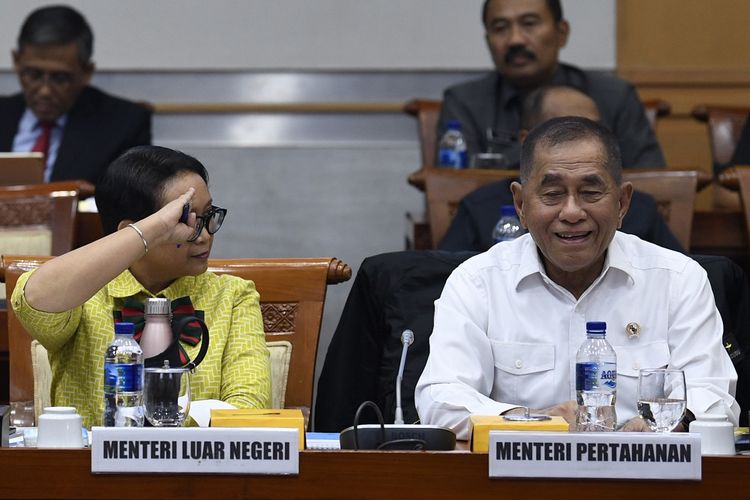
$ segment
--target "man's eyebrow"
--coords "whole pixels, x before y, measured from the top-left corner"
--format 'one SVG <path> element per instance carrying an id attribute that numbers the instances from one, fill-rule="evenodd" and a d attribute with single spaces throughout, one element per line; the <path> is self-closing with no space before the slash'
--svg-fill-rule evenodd
<path id="1" fill-rule="evenodd" d="M 515 19 L 522 20 L 527 20 L 531 18 L 536 19 L 541 19 L 541 14 L 534 12 L 526 12 L 512 18 L 505 15 L 498 15 L 489 19 L 488 24 L 491 25 L 501 21 L 506 22 L 510 22 Z"/>
<path id="2" fill-rule="evenodd" d="M 539 186 L 544 186 L 560 184 L 561 180 L 561 175 L 552 173 L 548 173 L 543 176 Z"/>
<path id="3" fill-rule="evenodd" d="M 533 20 L 540 19 L 541 19 L 541 15 L 539 13 L 533 12 L 529 12 L 531 13 L 525 13 L 519 16 L 519 19 L 524 20 L 535 19 Z"/>
<path id="4" fill-rule="evenodd" d="M 598 174 L 592 174 L 586 175 L 583 179 L 583 183 L 587 185 L 607 186 L 605 180 Z"/>

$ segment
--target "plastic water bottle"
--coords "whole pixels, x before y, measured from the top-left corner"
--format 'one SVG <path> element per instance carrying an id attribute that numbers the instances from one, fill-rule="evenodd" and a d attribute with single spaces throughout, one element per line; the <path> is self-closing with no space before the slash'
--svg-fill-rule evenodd
<path id="1" fill-rule="evenodd" d="M 116 323 L 115 328 L 115 338 L 105 351 L 104 372 L 104 412 L 102 425 L 122 427 L 131 426 L 142 427 L 144 422 L 143 395 L 143 353 L 137 342 L 133 339 L 134 327 L 133 323 Z"/>
<path id="2" fill-rule="evenodd" d="M 459 169 L 466 168 L 468 164 L 467 157 L 467 145 L 462 131 L 460 122 L 454 120 L 447 123 L 447 129 L 439 141 L 438 150 L 438 166 L 447 167 Z"/>
<path id="3" fill-rule="evenodd" d="M 606 322 L 591 321 L 586 323 L 587 337 L 579 349 L 576 356 L 576 388 L 577 400 L 576 431 L 615 431 L 617 419 L 615 410 L 617 374 L 616 361 L 616 353 L 606 339 Z"/>
<path id="4" fill-rule="evenodd" d="M 501 215 L 496 225 L 493 229 L 492 236 L 494 243 L 513 240 L 525 233 L 525 229 L 521 225 L 520 221 L 516 213 L 515 207 L 512 205 L 503 205 L 501 208 Z"/>

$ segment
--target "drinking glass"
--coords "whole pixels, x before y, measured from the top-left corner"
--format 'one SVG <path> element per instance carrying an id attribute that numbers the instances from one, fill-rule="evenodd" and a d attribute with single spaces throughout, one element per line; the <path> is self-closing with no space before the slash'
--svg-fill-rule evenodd
<path id="1" fill-rule="evenodd" d="M 144 399 L 145 415 L 148 421 L 155 427 L 177 427 L 183 424 L 189 412 L 190 402 L 189 368 L 170 368 L 166 360 L 164 366 L 160 368 L 145 368 L 144 373 Z"/>
<path id="2" fill-rule="evenodd" d="M 10 403 L 10 425 L 16 427 L 32 427 L 34 424 L 35 416 L 34 401 L 14 401 Z"/>
<path id="3" fill-rule="evenodd" d="M 639 374 L 638 391 L 638 410 L 640 415 L 648 425 L 653 432 L 670 432 L 679 424 L 685 414 L 686 406 L 686 389 L 685 376 L 683 370 L 667 369 L 642 369 Z"/>

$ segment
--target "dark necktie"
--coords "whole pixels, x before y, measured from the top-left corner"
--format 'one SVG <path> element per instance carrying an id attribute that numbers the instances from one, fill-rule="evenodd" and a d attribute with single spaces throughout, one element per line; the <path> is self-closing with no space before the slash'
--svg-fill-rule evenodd
<path id="1" fill-rule="evenodd" d="M 55 124 L 52 122 L 38 122 L 37 127 L 41 128 L 41 131 L 34 144 L 30 152 L 41 152 L 44 156 L 46 160 L 50 143 L 51 132 Z"/>

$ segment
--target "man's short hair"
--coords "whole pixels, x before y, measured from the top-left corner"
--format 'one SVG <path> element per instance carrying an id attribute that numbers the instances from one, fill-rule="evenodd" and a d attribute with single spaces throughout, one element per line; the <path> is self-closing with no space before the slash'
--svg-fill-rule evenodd
<path id="1" fill-rule="evenodd" d="M 591 139 L 595 140 L 602 146 L 605 162 L 605 167 L 617 185 L 622 183 L 622 163 L 620 151 L 616 137 L 604 126 L 587 118 L 579 117 L 560 117 L 548 120 L 531 131 L 522 146 L 521 154 L 520 173 L 521 182 L 525 183 L 532 173 L 538 149 L 552 147 L 576 141 Z"/>
<path id="2" fill-rule="evenodd" d="M 19 55 L 27 45 L 35 46 L 40 45 L 66 45 L 72 42 L 76 43 L 78 47 L 78 58 L 82 67 L 86 67 L 90 63 L 93 52 L 93 33 L 85 18 L 77 11 L 70 7 L 61 5 L 40 8 L 30 13 L 22 25 L 17 41 L 17 51 Z"/>
<path id="3" fill-rule="evenodd" d="M 546 0 L 547 6 L 554 20 L 557 23 L 563 20 L 563 13 L 561 4 L 560 0 Z M 482 21 L 484 26 L 487 26 L 487 14 L 489 6 L 490 0 L 485 0 L 482 9 Z"/>
<path id="4" fill-rule="evenodd" d="M 204 166 L 196 159 L 184 153 L 163 147 L 149 145 L 132 147 L 111 163 L 96 186 L 95 198 L 105 235 L 116 231 L 119 223 L 125 219 L 138 221 L 158 211 L 164 203 L 163 196 L 165 185 L 180 174 L 193 173 L 199 175 L 208 186 L 208 174 Z"/>

